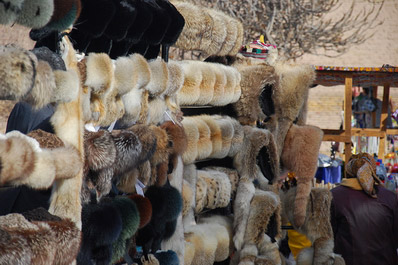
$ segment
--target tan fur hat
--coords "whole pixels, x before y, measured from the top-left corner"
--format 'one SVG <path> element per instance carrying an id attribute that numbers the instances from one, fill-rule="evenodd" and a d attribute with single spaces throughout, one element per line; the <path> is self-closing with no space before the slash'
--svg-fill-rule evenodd
<path id="1" fill-rule="evenodd" d="M 199 118 L 206 123 L 210 130 L 210 137 L 212 145 L 212 151 L 209 157 L 214 157 L 215 154 L 219 154 L 222 150 L 222 133 L 220 125 L 216 122 L 212 116 L 208 115 L 201 115 L 197 117 Z"/>
<path id="2" fill-rule="evenodd" d="M 210 66 L 212 71 L 216 74 L 216 82 L 214 88 L 214 92 L 213 97 L 209 104 L 215 106 L 221 106 L 225 105 L 223 101 L 223 99 L 225 91 L 225 87 L 227 83 L 227 77 L 225 72 L 223 69 L 221 64 L 213 63 L 209 63 L 209 67 Z"/>
<path id="3" fill-rule="evenodd" d="M 238 101 L 234 105 L 238 118 L 241 123 L 245 125 L 252 125 L 256 123 L 256 121 L 262 121 L 265 119 L 265 115 L 260 107 L 260 103 L 259 99 L 265 85 L 268 84 L 275 84 L 277 76 L 274 73 L 274 68 L 270 66 L 264 65 L 256 65 L 252 66 L 239 67 L 239 69 L 241 76 L 241 80 L 240 84 L 241 88 L 241 95 Z"/>
<path id="4" fill-rule="evenodd" d="M 189 183 L 185 180 L 183 180 L 182 190 L 181 194 L 183 199 L 183 203 L 182 216 L 185 217 L 188 213 L 191 207 L 194 193 L 193 192 Z"/>
<path id="5" fill-rule="evenodd" d="M 160 185 L 166 183 L 167 173 L 167 169 L 168 161 L 170 153 L 168 136 L 166 131 L 160 127 L 151 125 L 149 127 L 153 132 L 156 138 L 156 149 L 154 154 L 150 160 L 152 171 L 151 179 L 152 177 L 151 183 L 156 183 Z M 167 166 L 164 168 L 164 164 Z"/>
<path id="6" fill-rule="evenodd" d="M 197 125 L 196 125 L 194 120 L 193 119 L 189 117 L 185 117 L 182 122 L 183 127 L 187 137 L 187 142 L 188 142 L 186 151 L 183 153 L 182 157 L 184 164 L 189 164 L 193 163 L 198 155 L 198 141 L 200 136 Z"/>
<path id="7" fill-rule="evenodd" d="M 236 71 L 233 70 L 234 68 L 230 66 L 221 65 L 220 67 L 222 68 L 226 76 L 226 83 L 224 89 L 224 96 L 220 99 L 219 104 L 221 105 L 225 105 L 230 104 L 233 100 L 235 92 L 236 84 L 237 82 Z"/>
<path id="8" fill-rule="evenodd" d="M 191 242 L 185 241 L 184 242 L 184 265 L 191 265 L 195 254 L 195 246 Z"/>
<path id="9" fill-rule="evenodd" d="M 210 129 L 207 125 L 207 123 L 202 120 L 200 116 L 191 116 L 190 119 L 192 119 L 195 124 L 196 125 L 199 132 L 199 137 L 197 145 L 197 155 L 196 160 L 202 160 L 208 158 L 209 156 L 212 152 L 212 148 L 211 133 Z"/>
<path id="10" fill-rule="evenodd" d="M 210 172 L 210 176 L 216 183 L 216 193 L 215 191 L 216 197 L 215 208 L 221 208 L 226 207 L 230 203 L 231 195 L 231 183 L 227 174 L 223 172 L 211 169 L 205 169 L 209 174 Z"/>
<path id="11" fill-rule="evenodd" d="M 197 178 L 195 194 L 195 207 L 194 212 L 196 213 L 200 213 L 205 207 L 207 203 L 207 195 L 208 197 L 207 190 L 207 183 L 204 178 L 199 175 L 199 171 L 197 171 Z M 207 172 L 201 172 L 205 174 L 203 175 L 209 175 L 205 173 Z"/>
<path id="12" fill-rule="evenodd" d="M 210 44 L 205 51 L 208 55 L 214 55 L 219 53 L 220 49 L 225 42 L 227 35 L 227 30 L 226 21 L 223 16 L 224 14 L 220 11 L 213 9 L 205 8 L 205 12 L 209 14 L 213 21 L 213 24 L 211 34 L 211 42 Z"/>
<path id="13" fill-rule="evenodd" d="M 0 184 L 8 183 L 15 186 L 22 185 L 27 185 L 33 188 L 41 189 L 50 187 L 53 183 L 55 179 L 68 178 L 74 177 L 82 168 L 83 164 L 79 152 L 75 148 L 70 146 L 51 149 L 44 149 L 40 148 L 39 144 L 36 140 L 17 131 L 12 131 L 0 137 L 0 144 L 1 154 L 2 168 L 0 174 Z"/>
<path id="14" fill-rule="evenodd" d="M 129 91 L 128 93 L 123 95 L 122 99 L 125 109 L 125 114 L 122 118 L 120 122 L 128 126 L 129 126 L 135 123 L 139 118 L 142 106 L 143 100 L 143 94 L 144 88 L 149 82 L 151 78 L 151 70 L 147 61 L 142 55 L 138 54 L 133 54 L 127 58 L 121 60 L 116 62 L 115 76 L 116 78 L 116 86 L 122 91 Z"/>
<path id="15" fill-rule="evenodd" d="M 236 41 L 234 46 L 228 54 L 234 56 L 238 54 L 239 51 L 243 44 L 244 36 L 244 31 L 243 24 L 239 21 L 238 20 L 237 27 L 237 36 Z"/>
<path id="16" fill-rule="evenodd" d="M 234 132 L 233 136 L 231 140 L 231 146 L 228 155 L 230 157 L 234 157 L 241 148 L 244 141 L 244 133 L 243 126 L 236 120 L 232 118 L 225 118 L 229 119 L 233 126 Z"/>
<path id="17" fill-rule="evenodd" d="M 153 97 L 159 96 L 161 94 L 167 89 L 168 85 L 168 80 L 169 76 L 168 67 L 165 61 L 160 58 L 148 62 L 151 70 L 151 77 L 149 83 L 145 86 L 145 90 L 149 91 L 149 94 Z"/>
<path id="18" fill-rule="evenodd" d="M 238 20 L 231 17 L 223 13 L 219 14 L 225 22 L 225 25 L 227 33 L 225 40 L 222 44 L 220 49 L 218 53 L 219 56 L 224 56 L 228 55 L 236 44 L 237 39 L 238 35 L 238 24 Z"/>
<path id="19" fill-rule="evenodd" d="M 169 76 L 168 77 L 168 81 L 166 90 L 161 94 L 167 97 L 171 97 L 175 95 L 180 91 L 184 84 L 184 72 L 181 64 L 176 61 L 172 60 L 170 60 L 167 64 Z"/>
<path id="20" fill-rule="evenodd" d="M 233 199 L 237 190 L 237 188 L 239 181 L 239 175 L 237 170 L 235 169 L 228 168 L 215 166 L 212 166 L 203 168 L 205 170 L 216 170 L 216 171 L 225 173 L 228 176 L 230 184 L 231 184 L 231 198 Z"/>
<path id="21" fill-rule="evenodd" d="M 201 178 L 206 182 L 207 186 L 207 194 L 206 199 L 204 204 L 204 208 L 213 209 L 217 208 L 218 194 L 220 188 L 218 184 L 216 179 L 212 177 L 212 175 L 210 172 L 202 170 L 198 170 L 198 178 Z"/>
<path id="22" fill-rule="evenodd" d="M 216 81 L 216 75 L 215 73 L 209 65 L 210 64 L 205 62 L 201 62 L 197 61 L 197 66 L 200 70 L 202 74 L 202 81 L 200 85 L 200 95 L 198 99 L 195 103 L 195 105 L 206 105 L 210 103 L 213 97 L 214 92 L 214 88 Z"/>
<path id="23" fill-rule="evenodd" d="M 195 104 L 198 100 L 200 96 L 200 87 L 202 80 L 202 75 L 200 71 L 199 73 L 195 61 L 186 60 L 181 62 L 182 67 L 184 72 L 184 83 L 181 89 L 177 94 L 177 101 L 180 106 L 191 105 Z"/>
<path id="24" fill-rule="evenodd" d="M 224 158 L 228 156 L 231 147 L 231 143 L 234 133 L 234 128 L 229 117 L 226 116 L 214 115 L 212 116 L 217 123 L 220 127 L 222 136 L 222 148 L 220 152 L 213 155 L 212 157 L 215 158 Z"/>
<path id="25" fill-rule="evenodd" d="M 191 243 L 195 246 L 195 255 L 193 260 L 191 264 L 194 265 L 206 264 L 210 264 L 214 263 L 215 259 L 215 255 L 217 248 L 218 242 L 217 237 L 208 230 L 205 224 L 199 225 L 192 225 L 185 229 L 185 233 L 186 235 L 185 240 Z"/>
<path id="26" fill-rule="evenodd" d="M 233 68 L 232 66 L 231 71 L 235 72 L 236 79 L 236 85 L 234 89 L 234 95 L 232 100 L 231 103 L 233 103 L 237 102 L 240 98 L 242 93 L 241 86 L 241 75 L 239 71 L 234 66 Z"/>

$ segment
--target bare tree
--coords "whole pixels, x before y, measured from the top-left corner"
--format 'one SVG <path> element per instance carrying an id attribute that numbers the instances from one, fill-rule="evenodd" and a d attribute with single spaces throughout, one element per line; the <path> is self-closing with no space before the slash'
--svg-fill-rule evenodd
<path id="1" fill-rule="evenodd" d="M 339 9 L 340 15 L 339 19 L 331 19 L 329 14 L 342 6 L 339 0 L 221 0 L 191 0 L 192 3 L 221 10 L 228 14 L 241 20 L 244 26 L 246 42 L 256 39 L 262 34 L 269 43 L 277 45 L 281 55 L 289 59 L 296 59 L 305 53 L 316 54 L 321 54 L 332 57 L 338 56 L 344 53 L 353 45 L 362 43 L 373 35 L 376 27 L 383 23 L 374 23 L 380 12 L 385 0 L 361 0 L 367 2 L 362 10 L 358 10 L 359 5 L 353 0 L 350 8 L 343 10 Z"/>

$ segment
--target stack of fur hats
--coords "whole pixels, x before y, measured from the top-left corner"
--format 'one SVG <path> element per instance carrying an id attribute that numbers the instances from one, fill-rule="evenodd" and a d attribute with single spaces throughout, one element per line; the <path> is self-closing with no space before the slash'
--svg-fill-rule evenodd
<path id="1" fill-rule="evenodd" d="M 183 30 L 175 45 L 178 48 L 189 51 L 194 50 L 201 51 L 208 55 L 218 55 L 222 56 L 229 55 L 236 55 L 241 47 L 243 40 L 243 27 L 240 21 L 227 15 L 220 11 L 199 6 L 190 3 L 173 1 L 175 6 L 185 19 L 186 25 Z"/>
<path id="2" fill-rule="evenodd" d="M 57 30 L 61 31 L 70 27 L 79 16 L 81 8 L 80 0 L 8 0 L 0 1 L 0 24 L 10 25 L 16 23 L 20 24 L 26 27 L 36 29 L 46 26 L 52 30 Z"/>
<path id="3" fill-rule="evenodd" d="M 77 98 L 79 85 L 79 79 L 75 72 L 71 71 L 53 70 L 49 63 L 43 60 L 39 60 L 34 53 L 13 45 L 0 46 L 0 77 L 0 99 L 22 100 L 28 102 L 36 108 L 40 108 L 50 103 L 69 102 Z"/>
<path id="4" fill-rule="evenodd" d="M 184 78 L 184 83 L 177 96 L 178 103 L 182 106 L 187 105 L 202 105 L 223 106 L 238 101 L 241 95 L 241 89 L 240 85 L 241 81 L 241 76 L 236 68 L 220 64 L 189 60 L 180 61 L 183 70 Z"/>
<path id="5" fill-rule="evenodd" d="M 133 53 L 139 53 L 143 55 L 148 59 L 152 59 L 157 57 L 160 51 L 160 46 L 167 47 L 175 43 L 183 28 L 185 23 L 184 18 L 170 2 L 165 0 L 136 1 L 128 0 L 120 0 L 116 1 L 106 0 L 97 1 L 91 0 L 82 0 L 82 12 L 71 33 L 71 37 L 75 43 L 75 48 L 82 53 L 87 53 L 92 52 L 109 54 L 113 59 Z"/>
<path id="6" fill-rule="evenodd" d="M 0 264 L 70 264 L 74 262 L 79 250 L 81 238 L 81 233 L 72 221 L 49 214 L 45 209 L 40 208 L 21 214 L 14 213 L 3 216 L 0 216 L 0 232 L 1 236 L 0 245 Z"/>

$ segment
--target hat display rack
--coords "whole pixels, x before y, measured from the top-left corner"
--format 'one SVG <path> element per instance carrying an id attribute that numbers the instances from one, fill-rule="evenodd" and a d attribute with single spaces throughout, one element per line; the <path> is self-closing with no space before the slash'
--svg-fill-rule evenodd
<path id="1" fill-rule="evenodd" d="M 243 27 L 240 21 L 219 11 L 184 2 L 161 0 L 6 0 L 0 2 L 0 24 L 7 25 L 18 23 L 31 29 L 30 36 L 37 43 L 33 50 L 21 49 L 16 43 L 0 47 L 0 99 L 28 102 L 35 110 L 51 104 L 56 107 L 50 121 L 55 133 L 37 130 L 25 134 L 15 131 L 0 135 L 0 185 L 18 186 L 25 185 L 36 190 L 52 188 L 49 209 L 37 208 L 21 214 L 11 213 L 0 217 L 0 264 L 175 264 L 198 265 L 219 263 L 226 264 L 284 264 L 285 258 L 278 250 L 285 233 L 281 229 L 287 219 L 297 229 L 309 237 L 313 245 L 300 260 L 301 264 L 344 264 L 341 258 L 333 253 L 333 237 L 329 234 L 330 222 L 324 202 L 330 202 L 330 191 L 311 187 L 311 181 L 315 174 L 322 131 L 305 123 L 308 91 L 315 77 L 315 71 L 309 66 L 286 63 L 277 58 L 277 49 L 261 40 L 243 47 Z M 208 56 L 205 61 L 168 59 L 168 50 L 172 46 L 189 51 L 200 51 Z M 279 189 L 278 179 L 284 169 L 297 174 L 297 186 L 284 193 Z M 318 214 L 310 213 L 316 207 Z"/>

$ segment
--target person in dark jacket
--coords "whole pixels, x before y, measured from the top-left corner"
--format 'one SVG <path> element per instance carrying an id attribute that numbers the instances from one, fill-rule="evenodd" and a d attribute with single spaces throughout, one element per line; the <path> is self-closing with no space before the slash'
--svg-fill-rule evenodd
<path id="1" fill-rule="evenodd" d="M 398 265 L 398 259 L 397 251 L 398 245 L 398 202 L 396 194 L 384 188 L 382 183 L 375 174 L 376 167 L 376 163 L 372 156 L 366 153 L 362 153 L 353 156 L 346 166 L 347 178 L 342 180 L 341 185 L 331 190 L 333 197 L 331 208 L 331 221 L 334 234 L 334 252 L 343 256 L 347 265 L 365 264 L 368 265 L 376 264 L 391 265 Z"/>

